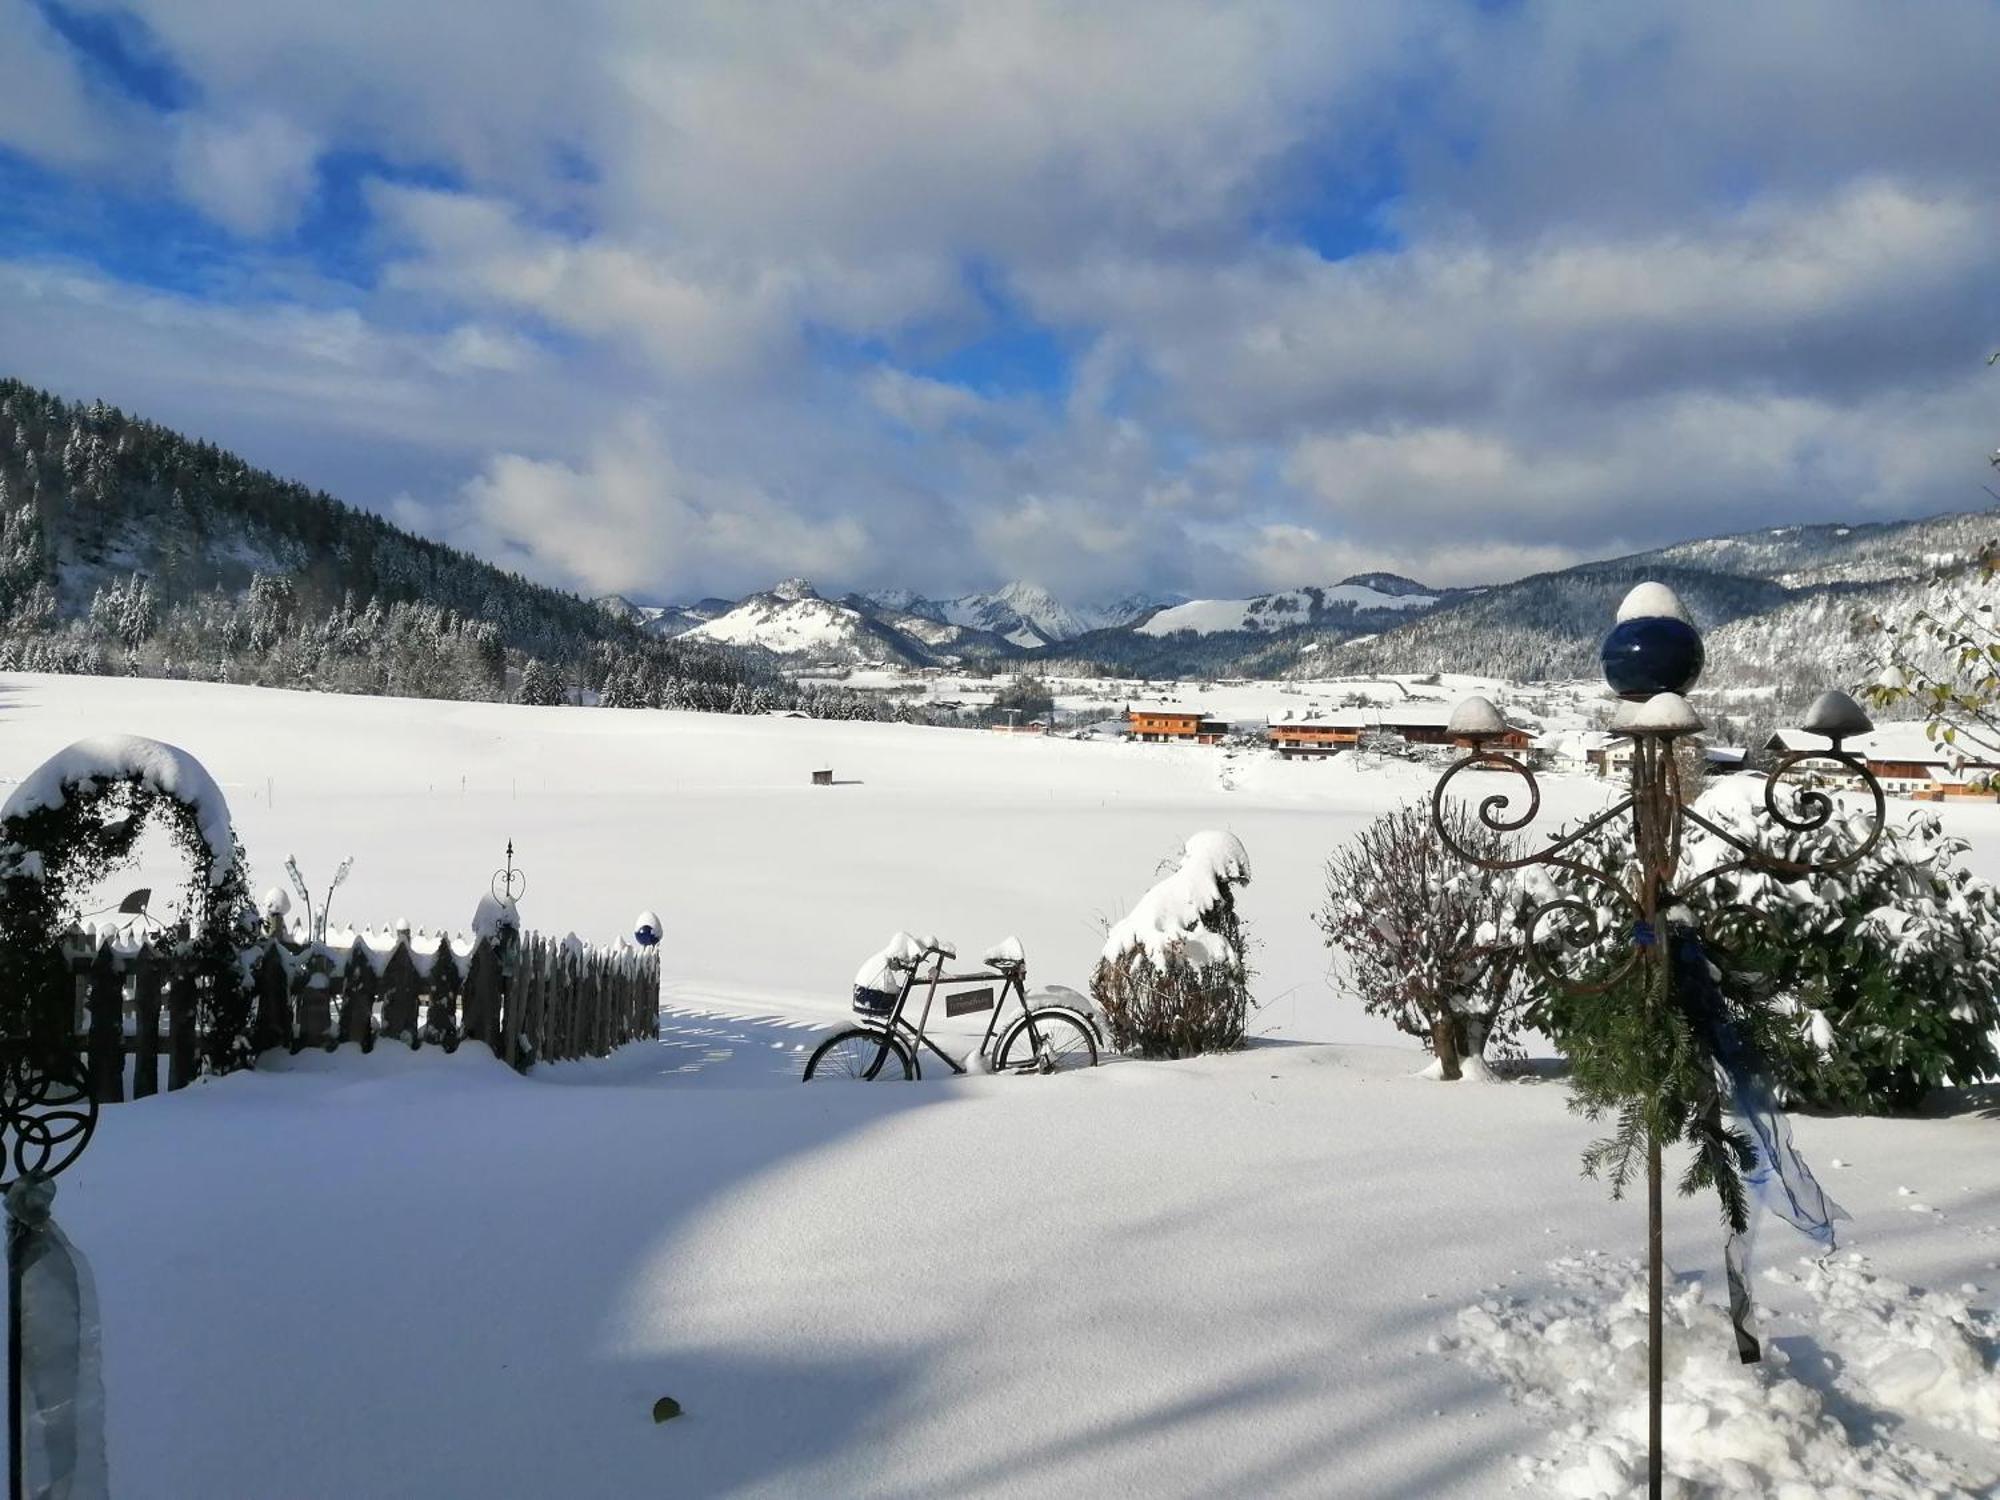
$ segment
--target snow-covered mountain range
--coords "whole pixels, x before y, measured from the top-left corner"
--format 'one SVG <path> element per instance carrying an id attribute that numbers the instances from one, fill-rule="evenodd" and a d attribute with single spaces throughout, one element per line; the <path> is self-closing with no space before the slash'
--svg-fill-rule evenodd
<path id="1" fill-rule="evenodd" d="M 1354 578 L 1328 588 L 1309 587 L 1237 600 L 1196 600 L 1156 611 L 1134 628 L 1141 634 L 1160 638 L 1184 631 L 1200 635 L 1228 632 L 1271 633 L 1335 617 L 1350 623 L 1357 614 L 1388 609 L 1403 617 L 1435 607 L 1442 596 L 1393 575 L 1376 575 L 1374 585 Z M 1377 587 L 1391 581 L 1402 588 Z"/>
<path id="2" fill-rule="evenodd" d="M 1311 623 L 1356 632 L 1429 610 L 1451 595 L 1390 574 L 1239 599 L 1201 601 L 1146 593 L 1088 605 L 1067 604 L 1039 585 L 1017 581 L 995 590 L 939 599 L 908 590 L 883 590 L 828 599 L 807 580 L 795 578 L 737 601 L 709 600 L 683 606 L 647 606 L 613 594 L 598 602 L 609 612 L 662 634 L 727 646 L 757 648 L 802 667 L 913 666 L 1080 651 L 1091 656 L 1116 655 L 1119 639 L 1173 640 L 1268 635 Z"/>
<path id="3" fill-rule="evenodd" d="M 193 660 L 279 686 L 337 684 L 340 690 L 501 694 L 534 663 L 544 690 L 566 674 L 611 697 L 701 707 L 786 690 L 780 678 L 822 668 L 999 665 L 1090 675 L 1299 678 L 1378 673 L 1468 673 L 1520 682 L 1595 676 L 1597 646 L 1621 594 L 1645 578 L 1673 585 L 1708 636 L 1708 688 L 1723 687 L 1779 713 L 1823 686 L 1867 681 L 1887 649 L 1883 634 L 1929 610 L 2000 604 L 2000 585 L 1966 570 L 1941 581 L 1938 570 L 2000 536 L 2000 510 L 1875 523 L 1790 526 L 1705 538 L 1475 589 L 1445 590 L 1380 572 L 1244 598 L 1198 599 L 1153 595 L 1079 604 L 1028 582 L 952 597 L 906 589 L 831 597 L 798 578 L 744 598 L 669 604 L 611 596 L 592 602 L 552 590 L 246 465 L 232 455 L 104 406 L 67 403 L 16 381 L 0 381 L 0 523 L 0 645 L 29 670 L 101 671 L 114 661 L 181 670 Z"/>
<path id="4" fill-rule="evenodd" d="M 1857 663 L 1879 648 L 1858 613 L 1896 621 L 1937 603 L 1934 570 L 2000 533 L 2000 512 L 1982 512 L 1887 523 L 1794 526 L 1702 539 L 1477 589 L 1439 589 L 1395 574 L 1373 573 L 1246 598 L 1193 599 L 1140 596 L 1095 605 L 1072 604 L 1029 582 L 943 599 L 904 589 L 826 598 L 800 579 L 745 598 L 661 609 L 606 600 L 664 634 L 769 652 L 789 667 L 924 666 L 1003 661 L 1157 676 L 1308 676 L 1336 672 L 1473 672 L 1518 680 L 1594 675 L 1596 647 L 1619 596 L 1635 582 L 1654 577 L 1675 586 L 1710 637 L 1711 677 L 1748 688 L 1785 676 L 1788 696 L 1853 677 Z"/>
<path id="5" fill-rule="evenodd" d="M 1001 637 L 1022 650 L 1033 650 L 1076 638 L 1090 632 L 1135 624 L 1163 606 L 1181 602 L 1181 596 L 1135 595 L 1102 604 L 1068 605 L 1037 584 L 1015 581 L 997 590 L 932 600 L 906 591 L 873 592 L 862 597 L 868 602 Z"/>

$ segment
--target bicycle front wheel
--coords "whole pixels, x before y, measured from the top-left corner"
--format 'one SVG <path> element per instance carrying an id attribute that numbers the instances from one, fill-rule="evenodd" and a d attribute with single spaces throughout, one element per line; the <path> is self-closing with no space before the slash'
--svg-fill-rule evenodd
<path id="1" fill-rule="evenodd" d="M 884 1032 L 862 1028 L 853 1028 L 836 1034 L 823 1043 L 811 1054 L 804 1071 L 803 1080 L 908 1081 L 914 1076 L 911 1058 L 900 1041 Z"/>
<path id="2" fill-rule="evenodd" d="M 1095 1039 L 1088 1025 L 1072 1012 L 1052 1009 L 1039 1009 L 1017 1019 L 1003 1035 L 995 1054 L 996 1071 L 1051 1073 L 1096 1065 L 1098 1058 Z"/>

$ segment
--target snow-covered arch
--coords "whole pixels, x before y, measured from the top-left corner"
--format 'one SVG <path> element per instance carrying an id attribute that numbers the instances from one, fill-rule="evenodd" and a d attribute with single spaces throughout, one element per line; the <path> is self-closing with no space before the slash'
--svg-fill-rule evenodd
<path id="1" fill-rule="evenodd" d="M 252 913 L 243 858 L 220 786 L 194 756 L 180 748 L 138 736 L 101 736 L 78 741 L 51 757 L 21 782 L 0 808 L 0 1020 L 13 1035 L 28 1028 L 38 998 L 55 1005 L 68 981 L 59 953 L 61 936 L 76 920 L 72 891 L 94 883 L 128 859 L 145 824 L 158 816 L 189 861 L 191 875 L 186 906 L 188 950 L 202 984 L 212 1062 L 226 1069 L 247 1053 L 247 1006 L 237 962 L 238 928 Z"/>

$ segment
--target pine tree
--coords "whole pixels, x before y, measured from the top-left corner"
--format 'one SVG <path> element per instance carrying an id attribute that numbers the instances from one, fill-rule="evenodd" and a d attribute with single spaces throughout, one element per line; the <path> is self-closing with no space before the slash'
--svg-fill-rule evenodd
<path id="1" fill-rule="evenodd" d="M 547 664 L 536 658 L 530 658 L 523 667 L 517 701 L 523 704 L 537 706 L 557 706 L 568 702 L 560 677 Z"/>

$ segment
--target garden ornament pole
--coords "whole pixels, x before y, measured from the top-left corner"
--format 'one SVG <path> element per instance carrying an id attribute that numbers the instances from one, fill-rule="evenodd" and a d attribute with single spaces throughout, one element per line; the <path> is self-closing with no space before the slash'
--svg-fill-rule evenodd
<path id="1" fill-rule="evenodd" d="M 1431 815 L 1442 842 L 1461 860 L 1493 872 L 1537 866 L 1558 875 L 1568 886 L 1523 917 L 1527 962 L 1542 980 L 1573 995 L 1603 997 L 1632 978 L 1641 981 L 1645 1035 L 1656 1038 L 1676 1008 L 1700 1029 L 1719 1069 L 1728 1075 L 1733 1106 L 1756 1138 L 1758 1163 L 1746 1180 L 1766 1206 L 1831 1244 L 1831 1219 L 1838 1216 L 1793 1150 L 1772 1096 L 1736 1043 L 1718 998 L 1687 993 L 1675 970 L 1696 976 L 1697 990 L 1709 969 L 1687 902 L 1690 891 L 1735 872 L 1751 871 L 1792 882 L 1839 870 L 1862 858 L 1879 838 L 1887 814 L 1883 792 L 1864 762 L 1845 749 L 1843 741 L 1873 727 L 1863 710 L 1845 693 L 1828 692 L 1814 702 L 1801 728 L 1829 740 L 1829 748 L 1787 752 L 1764 779 L 1763 813 L 1780 837 L 1813 833 L 1832 824 L 1839 806 L 1833 797 L 1813 787 L 1779 787 L 1804 762 L 1823 762 L 1866 792 L 1871 804 L 1861 818 L 1836 825 L 1850 845 L 1807 862 L 1746 842 L 1684 803 L 1674 747 L 1705 727 L 1684 696 L 1698 678 L 1705 656 L 1700 636 L 1670 588 L 1646 582 L 1629 593 L 1600 652 L 1606 680 L 1621 700 L 1611 728 L 1630 748 L 1627 792 L 1606 810 L 1527 852 L 1483 856 L 1454 842 L 1445 811 L 1448 788 L 1464 772 L 1508 772 L 1519 783 L 1477 801 L 1481 824 L 1503 835 L 1528 830 L 1541 813 L 1540 783 L 1525 762 L 1490 746 L 1509 727 L 1486 698 L 1469 698 L 1454 710 L 1447 733 L 1470 751 L 1445 770 L 1434 790 Z M 1662 1483 L 1661 1417 L 1663 1372 L 1662 1102 L 1656 1080 L 1645 1100 L 1648 1233 L 1648 1496 L 1658 1500 Z M 1627 819 L 1637 858 L 1629 885 L 1591 864 L 1584 841 L 1618 826 Z M 1755 1360 L 1760 1348 L 1748 1331 L 1749 1295 L 1742 1239 L 1735 1236 L 1726 1255 L 1740 1358 Z M 1729 847 L 1731 857 L 1680 884 L 1681 835 L 1690 823 Z M 1609 939 L 1587 974 L 1557 968 L 1565 950 L 1573 957 Z M 1759 921 L 1759 912 L 1739 905 L 1722 909 L 1730 923 Z"/>
<path id="2" fill-rule="evenodd" d="M 505 849 L 506 864 L 503 869 L 495 871 L 491 881 L 491 890 L 495 900 L 505 905 L 515 904 L 525 892 L 525 873 L 513 867 L 514 849 L 510 838 Z"/>
<path id="3" fill-rule="evenodd" d="M 99 1110 L 87 1075 L 71 1051 L 33 1036 L 0 1042 L 0 1189 L 4 1189 L 8 1299 L 7 1378 L 8 1500 L 26 1500 L 25 1405 L 29 1392 L 24 1376 L 27 1337 L 24 1289 L 31 1268 L 46 1267 L 38 1310 L 38 1359 L 54 1357 L 38 1383 L 44 1418 L 66 1426 L 57 1451 L 50 1451 L 51 1483 L 80 1484 L 77 1494 L 99 1494 L 103 1458 L 101 1430 L 82 1430 L 91 1417 L 82 1383 L 94 1375 L 81 1366 L 95 1338 L 95 1328 L 84 1328 L 84 1307 L 75 1304 L 75 1290 L 83 1278 L 77 1253 L 50 1218 L 55 1178 L 79 1157 L 94 1133 Z M 56 1366 L 64 1353 L 78 1366 L 66 1372 Z"/>

